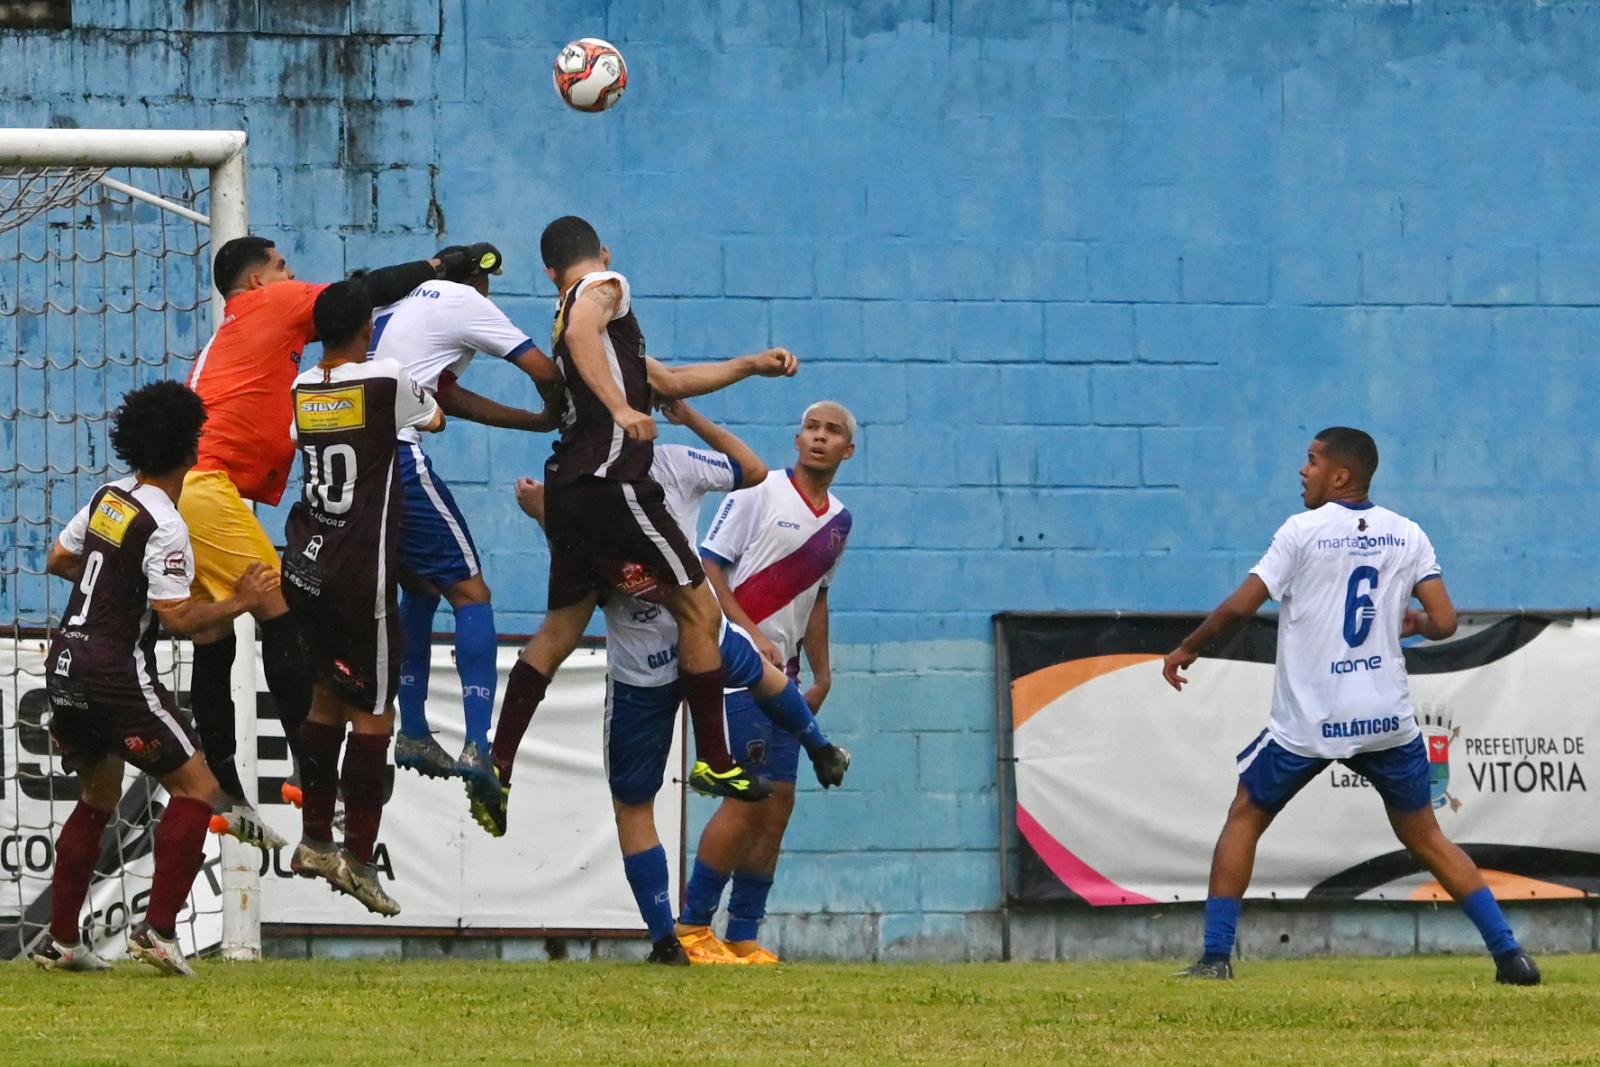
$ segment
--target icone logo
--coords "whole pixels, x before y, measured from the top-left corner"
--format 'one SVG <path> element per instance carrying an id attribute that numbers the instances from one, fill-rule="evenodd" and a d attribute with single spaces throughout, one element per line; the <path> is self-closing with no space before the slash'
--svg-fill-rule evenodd
<path id="1" fill-rule="evenodd" d="M 1330 666 L 1331 672 L 1336 675 L 1349 674 L 1364 670 L 1370 671 L 1380 669 L 1382 665 L 1382 657 L 1378 655 L 1373 656 L 1333 662 Z"/>

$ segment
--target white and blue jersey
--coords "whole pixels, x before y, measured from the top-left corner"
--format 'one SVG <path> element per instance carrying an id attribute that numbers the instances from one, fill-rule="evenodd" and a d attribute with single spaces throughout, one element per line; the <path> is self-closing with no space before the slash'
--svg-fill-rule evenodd
<path id="1" fill-rule="evenodd" d="M 1442 575 L 1431 542 L 1415 522 L 1374 504 L 1352 505 L 1336 501 L 1292 517 L 1279 529 L 1263 559 L 1252 569 L 1281 607 L 1274 692 L 1269 733 L 1284 749 L 1303 757 L 1335 759 L 1401 746 L 1419 736 L 1400 641 L 1401 626 L 1417 584 Z"/>
<path id="2" fill-rule="evenodd" d="M 487 298 L 468 285 L 440 280 L 421 284 L 403 299 L 375 311 L 371 358 L 392 358 L 403 365 L 412 379 L 430 394 L 436 394 L 442 375 L 461 376 L 478 352 L 513 360 L 532 348 L 534 343 Z M 400 459 L 404 492 L 401 561 L 405 569 L 444 590 L 481 572 L 481 563 L 465 519 L 445 482 L 438 476 L 420 444 L 421 434 L 409 429 L 400 431 Z"/>

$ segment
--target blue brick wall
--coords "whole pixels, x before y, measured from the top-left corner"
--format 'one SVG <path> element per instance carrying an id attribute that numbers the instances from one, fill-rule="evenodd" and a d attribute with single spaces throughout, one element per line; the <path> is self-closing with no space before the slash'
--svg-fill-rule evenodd
<path id="1" fill-rule="evenodd" d="M 600 1 L 376 0 L 367 4 L 78 0 L 72 33 L 0 35 L 0 114 L 7 125 L 240 127 L 250 131 L 253 219 L 311 279 L 432 251 L 444 240 L 496 239 L 512 258 L 496 289 L 508 311 L 537 336 L 551 305 L 534 246 L 543 222 L 568 211 L 594 219 L 632 279 L 653 351 L 672 359 L 710 358 L 784 343 L 808 361 L 798 381 L 747 385 L 703 405 L 780 462 L 806 402 L 836 395 L 861 415 L 864 436 L 838 487 L 857 517 L 855 539 L 833 599 L 841 676 L 826 714 L 861 757 L 850 791 L 805 800 L 776 902 L 780 909 L 881 912 L 880 947 L 948 944 L 959 915 L 996 906 L 988 614 L 1004 608 L 1201 609 L 1231 589 L 1296 502 L 1298 457 L 1310 432 L 1333 422 L 1369 427 L 1386 453 L 1377 494 L 1430 529 L 1463 605 L 1585 606 L 1599 599 L 1589 523 L 1595 502 L 1590 406 L 1600 345 L 1600 216 L 1591 187 L 1600 159 L 1600 12 L 1586 4 L 1293 2 L 892 2 L 605 3 Z M 539 467 L 546 443 L 455 426 L 433 450 L 473 520 L 507 630 L 537 625 L 545 553 L 510 504 L 509 480 Z M 607 36 L 627 54 L 633 80 L 621 108 L 601 117 L 567 112 L 548 88 L 544 67 L 565 39 Z M 531 391 L 506 367 L 475 369 L 476 387 L 521 402 Z"/>

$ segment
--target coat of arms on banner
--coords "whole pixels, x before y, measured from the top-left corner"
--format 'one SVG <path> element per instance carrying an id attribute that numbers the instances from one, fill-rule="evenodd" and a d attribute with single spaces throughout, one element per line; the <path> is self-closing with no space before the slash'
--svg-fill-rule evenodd
<path id="1" fill-rule="evenodd" d="M 1452 740 L 1459 736 L 1459 727 L 1454 725 L 1451 709 L 1444 704 L 1423 704 L 1418 709 L 1417 718 L 1427 750 L 1429 765 L 1430 793 L 1432 806 L 1437 811 L 1448 803 L 1452 811 L 1459 810 L 1462 802 L 1449 792 L 1450 774 L 1450 748 Z"/>

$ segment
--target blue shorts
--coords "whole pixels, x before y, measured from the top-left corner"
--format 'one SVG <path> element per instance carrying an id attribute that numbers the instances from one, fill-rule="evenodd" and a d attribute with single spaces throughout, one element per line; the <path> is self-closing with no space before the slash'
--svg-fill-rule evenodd
<path id="1" fill-rule="evenodd" d="M 765 669 L 765 662 L 743 631 L 729 624 L 724 631 L 721 646 L 725 688 L 743 690 L 756 686 L 762 679 Z"/>
<path id="2" fill-rule="evenodd" d="M 403 511 L 400 553 L 402 566 L 410 573 L 427 581 L 442 591 L 481 573 L 480 559 L 466 522 L 447 485 L 434 472 L 431 462 L 419 445 L 400 442 L 399 449 L 403 490 Z"/>
<path id="3" fill-rule="evenodd" d="M 741 691 L 726 696 L 726 704 L 731 754 L 744 768 L 777 782 L 795 783 L 797 776 L 801 746 L 797 739 L 771 721 L 749 692 Z"/>
<path id="4" fill-rule="evenodd" d="M 1276 814 L 1305 786 L 1334 761 L 1327 759 L 1305 757 L 1289 752 L 1263 731 L 1239 756 L 1239 776 L 1251 799 L 1263 811 Z M 1420 736 L 1407 743 L 1390 749 L 1362 753 L 1338 761 L 1370 782 L 1390 809 L 1403 813 L 1411 813 L 1431 806 L 1430 767 L 1424 742 Z"/>
<path id="5" fill-rule="evenodd" d="M 604 746 L 607 775 L 613 797 L 622 804 L 637 805 L 651 801 L 662 787 L 681 700 L 680 687 L 677 682 L 655 687 L 635 686 L 608 678 Z"/>

